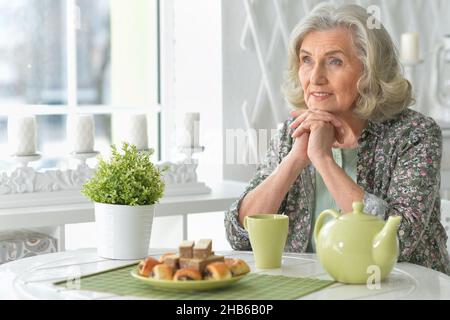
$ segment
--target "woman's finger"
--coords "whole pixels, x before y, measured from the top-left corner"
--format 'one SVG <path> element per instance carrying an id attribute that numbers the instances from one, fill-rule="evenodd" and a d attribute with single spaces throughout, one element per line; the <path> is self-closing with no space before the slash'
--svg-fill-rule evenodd
<path id="1" fill-rule="evenodd" d="M 311 109 L 312 112 L 319 114 L 329 115 L 335 117 L 335 115 L 334 114 L 327 111 L 316 109 Z"/>
<path id="2" fill-rule="evenodd" d="M 334 121 L 332 120 L 328 120 L 333 123 L 334 123 L 335 126 L 338 126 L 343 125 L 340 119 L 333 114 L 329 112 L 321 110 L 315 109 L 311 109 L 312 113 L 313 113 L 316 115 L 322 115 L 328 119 L 334 119 Z"/>
<path id="3" fill-rule="evenodd" d="M 300 127 L 296 129 L 292 135 L 292 138 L 297 138 L 303 135 L 304 134 L 309 132 L 310 130 L 304 127 Z"/>
<path id="4" fill-rule="evenodd" d="M 339 144 L 345 143 L 344 142 L 345 131 L 344 127 L 339 127 L 341 128 L 335 128 L 336 132 L 336 139 Z"/>
<path id="5" fill-rule="evenodd" d="M 307 109 L 294 109 L 296 110 L 292 110 L 289 112 L 291 116 L 295 118 L 299 116 L 305 112 L 309 110 Z"/>
<path id="6" fill-rule="evenodd" d="M 344 142 L 343 138 L 345 134 L 344 128 L 342 126 L 340 127 L 333 126 L 334 125 L 328 121 L 324 121 L 320 119 L 319 120 L 315 119 L 311 116 L 312 117 L 309 117 L 296 129 L 292 135 L 292 137 L 298 137 L 307 132 L 311 132 L 313 124 L 315 126 L 318 122 L 327 123 L 331 125 L 332 125 L 334 129 L 335 133 L 336 144 L 341 144 Z"/>
<path id="7" fill-rule="evenodd" d="M 303 134 L 307 132 L 309 132 L 309 124 L 304 122 L 296 128 L 291 136 L 294 138 L 300 137 Z"/>
<path id="8" fill-rule="evenodd" d="M 316 130 L 324 129 L 328 130 L 329 129 L 333 129 L 333 135 L 334 137 L 335 128 L 330 122 L 322 121 L 311 121 L 310 125 L 309 123 L 309 128 L 310 132 L 314 132 Z"/>
<path id="9" fill-rule="evenodd" d="M 311 112 L 306 111 L 295 119 L 289 126 L 292 129 L 296 128 L 307 118 L 310 113 Z"/>
<path id="10" fill-rule="evenodd" d="M 336 126 L 340 126 L 342 125 L 342 121 L 337 117 L 333 114 L 325 111 L 319 110 L 313 110 L 312 113 L 317 116 L 323 116 L 325 120 L 326 119 L 330 119 L 329 121 L 333 123 L 335 123 Z"/>
<path id="11" fill-rule="evenodd" d="M 332 115 L 324 113 L 319 113 L 313 112 L 307 116 L 307 120 L 322 121 L 331 123 L 333 126 L 338 127 L 342 127 L 342 122 L 336 117 Z"/>
<path id="12" fill-rule="evenodd" d="M 312 131 L 311 130 L 311 126 L 314 124 L 319 123 L 317 122 L 330 123 L 327 121 L 325 121 L 321 119 L 313 119 L 312 117 L 308 117 L 305 121 L 302 122 L 294 132 L 292 135 L 292 137 L 300 137 L 303 133 Z"/>
<path id="13" fill-rule="evenodd" d="M 311 131 L 311 124 L 314 123 L 314 120 L 307 119 L 296 129 L 292 135 L 292 137 L 300 137 L 302 134 L 307 133 Z"/>
<path id="14" fill-rule="evenodd" d="M 307 118 L 315 117 L 312 119 L 331 122 L 335 127 L 339 127 L 342 126 L 342 122 L 335 116 L 332 114 L 325 111 L 323 111 L 315 109 L 308 109 L 308 110 L 304 112 L 299 116 L 290 124 L 290 128 L 295 129 Z"/>

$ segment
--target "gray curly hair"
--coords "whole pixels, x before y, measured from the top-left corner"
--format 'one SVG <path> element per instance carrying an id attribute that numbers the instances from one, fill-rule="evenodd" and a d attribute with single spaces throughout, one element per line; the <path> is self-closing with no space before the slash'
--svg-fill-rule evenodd
<path id="1" fill-rule="evenodd" d="M 404 77 L 399 62 L 397 50 L 389 34 L 380 22 L 379 28 L 367 28 L 367 20 L 373 18 L 365 9 L 357 5 L 346 5 L 338 7 L 326 3 L 322 3 L 315 7 L 293 30 L 290 37 L 288 52 L 288 65 L 283 86 L 283 92 L 287 101 L 296 108 L 307 108 L 304 98 L 304 93 L 298 76 L 299 66 L 299 52 L 303 40 L 310 31 L 320 31 L 332 29 L 338 27 L 344 27 L 351 31 L 358 56 L 363 65 L 363 72 L 357 84 L 359 94 L 354 112 L 361 118 L 380 122 L 394 118 L 400 113 L 414 103 L 411 84 Z"/>

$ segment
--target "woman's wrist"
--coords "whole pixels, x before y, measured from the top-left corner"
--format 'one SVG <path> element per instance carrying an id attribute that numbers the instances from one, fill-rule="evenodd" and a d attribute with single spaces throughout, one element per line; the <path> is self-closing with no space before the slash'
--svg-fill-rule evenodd
<path id="1" fill-rule="evenodd" d="M 291 154 L 289 154 L 283 159 L 282 163 L 291 168 L 291 170 L 297 173 L 300 173 L 304 168 L 310 164 L 311 163 L 303 158 L 297 157 Z"/>
<path id="2" fill-rule="evenodd" d="M 334 157 L 330 154 L 329 156 L 328 154 L 326 155 L 315 157 L 311 159 L 314 166 L 321 174 L 325 171 L 332 166 L 337 165 L 333 158 Z"/>
<path id="3" fill-rule="evenodd" d="M 254 189 L 247 193 L 243 199 L 237 217 L 240 224 L 242 226 L 246 216 L 256 212 L 274 213 L 278 212 L 280 206 L 286 194 L 298 176 L 306 166 L 311 163 L 307 160 L 303 159 L 290 153 L 284 158 L 272 174 L 268 177 Z"/>

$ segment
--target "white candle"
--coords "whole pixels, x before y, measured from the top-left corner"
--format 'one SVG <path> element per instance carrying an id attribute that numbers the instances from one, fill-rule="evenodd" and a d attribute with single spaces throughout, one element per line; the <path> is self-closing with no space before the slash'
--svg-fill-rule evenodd
<path id="1" fill-rule="evenodd" d="M 129 116 L 128 123 L 128 134 L 127 141 L 131 144 L 135 145 L 138 150 L 144 150 L 148 149 L 148 143 L 147 120 L 147 116 L 144 114 L 135 114 Z"/>
<path id="2" fill-rule="evenodd" d="M 419 55 L 419 37 L 418 33 L 404 33 L 401 37 L 401 58 L 402 62 L 407 63 L 414 63 L 418 62 L 420 58 Z"/>
<path id="3" fill-rule="evenodd" d="M 182 135 L 180 139 L 180 145 L 184 147 L 200 147 L 199 140 L 199 136 L 200 114 L 198 113 L 185 113 L 182 124 Z"/>
<path id="4" fill-rule="evenodd" d="M 13 116 L 8 118 L 8 140 L 11 150 L 12 154 L 16 156 L 25 156 L 32 155 L 36 154 L 36 121 L 34 116 Z"/>
<path id="5" fill-rule="evenodd" d="M 92 115 L 77 115 L 68 118 L 68 137 L 71 142 L 71 151 L 75 153 L 88 153 L 93 152 L 94 148 L 95 127 L 94 123 L 94 119 Z"/>

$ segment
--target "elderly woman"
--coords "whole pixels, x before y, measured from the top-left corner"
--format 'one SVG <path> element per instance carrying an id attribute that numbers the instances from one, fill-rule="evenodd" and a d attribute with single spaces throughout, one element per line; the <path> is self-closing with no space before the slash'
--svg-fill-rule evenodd
<path id="1" fill-rule="evenodd" d="M 251 248 L 247 233 L 242 227 L 244 217 L 259 213 L 279 213 L 289 216 L 289 232 L 285 250 L 291 252 L 315 252 L 313 233 L 314 223 L 319 213 L 325 209 L 337 207 L 344 213 L 352 211 L 353 201 L 363 201 L 367 212 L 384 219 L 397 214 L 403 218 L 398 233 L 400 247 L 400 260 L 418 264 L 450 274 L 449 260 L 446 248 L 446 232 L 440 222 L 440 169 L 442 140 L 440 128 L 433 120 L 407 108 L 413 103 L 410 84 L 402 75 L 395 47 L 384 26 L 372 29 L 367 27 L 367 21 L 370 17 L 364 8 L 354 5 L 348 5 L 337 8 L 329 5 L 319 5 L 292 32 L 289 50 L 289 68 L 284 89 L 286 98 L 296 109 L 290 113 L 294 117 L 285 123 L 271 142 L 266 158 L 258 167 L 256 174 L 239 200 L 234 203 L 225 215 L 225 223 L 228 240 L 235 250 L 247 250 Z"/>

